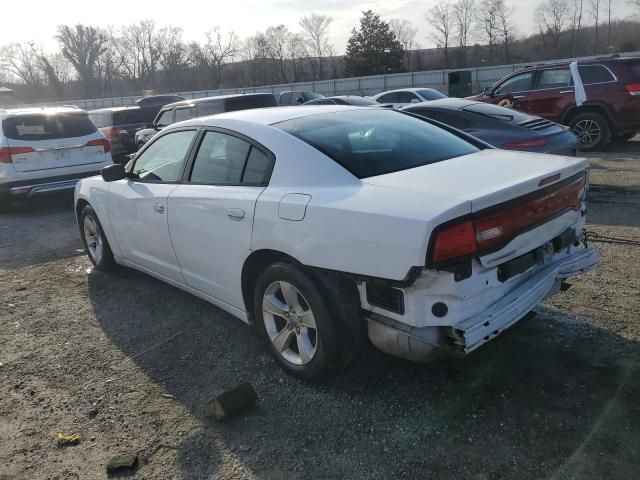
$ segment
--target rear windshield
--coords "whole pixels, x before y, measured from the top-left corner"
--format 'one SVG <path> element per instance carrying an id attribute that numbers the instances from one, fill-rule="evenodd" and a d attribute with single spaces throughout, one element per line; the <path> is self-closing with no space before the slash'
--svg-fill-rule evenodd
<path id="1" fill-rule="evenodd" d="M 131 109 L 116 111 L 113 112 L 113 116 L 114 126 L 118 126 L 122 125 L 144 123 L 143 115 L 139 108 L 131 108 Z"/>
<path id="2" fill-rule="evenodd" d="M 436 90 L 430 89 L 426 89 L 422 90 L 419 90 L 417 93 L 426 100 L 435 100 L 439 99 L 448 98 L 447 96 Z"/>
<path id="3" fill-rule="evenodd" d="M 243 96 L 228 98 L 225 102 L 225 111 L 231 111 L 256 108 L 271 107 L 278 106 L 278 103 L 273 95 L 261 95 L 251 96 Z"/>
<path id="4" fill-rule="evenodd" d="M 2 123 L 2 128 L 5 136 L 10 139 L 29 141 L 48 140 L 86 136 L 93 133 L 97 130 L 95 126 L 88 116 L 86 112 L 55 114 L 31 114 L 19 116 L 12 116 L 4 119 Z"/>
<path id="5" fill-rule="evenodd" d="M 367 109 L 315 115 L 285 121 L 273 125 L 300 139 L 327 155 L 359 178 L 365 178 L 417 167 L 476 152 L 477 148 L 461 138 L 427 122 L 399 112 L 388 110 Z"/>
<path id="6" fill-rule="evenodd" d="M 473 104 L 463 107 L 462 110 L 478 114 L 498 120 L 513 123 L 520 123 L 531 119 L 532 117 L 521 112 L 492 104 L 482 103 L 476 103 L 478 104 Z"/>

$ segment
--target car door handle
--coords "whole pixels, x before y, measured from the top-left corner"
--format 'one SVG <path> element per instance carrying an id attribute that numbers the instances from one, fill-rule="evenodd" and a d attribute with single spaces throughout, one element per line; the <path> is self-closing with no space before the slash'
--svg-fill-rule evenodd
<path id="1" fill-rule="evenodd" d="M 516 99 L 522 99 L 527 97 L 523 95 L 519 95 L 521 96 L 515 96 L 511 97 L 515 100 Z"/>
<path id="2" fill-rule="evenodd" d="M 154 206 L 154 210 L 159 214 L 163 214 L 165 210 L 165 206 L 162 204 L 155 204 Z"/>
<path id="3" fill-rule="evenodd" d="M 230 219 L 235 221 L 239 221 L 243 219 L 245 216 L 245 212 L 243 209 L 235 208 L 228 208 L 227 210 L 227 214 Z"/>
<path id="4" fill-rule="evenodd" d="M 563 90 L 565 91 L 561 91 L 558 93 L 563 94 L 574 93 L 574 91 L 572 90 Z"/>

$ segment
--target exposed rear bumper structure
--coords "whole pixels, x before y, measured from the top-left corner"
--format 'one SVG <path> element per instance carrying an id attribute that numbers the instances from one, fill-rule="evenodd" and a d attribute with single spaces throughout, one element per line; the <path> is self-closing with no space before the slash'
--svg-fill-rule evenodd
<path id="1" fill-rule="evenodd" d="M 453 326 L 441 326 L 413 327 L 375 313 L 370 314 L 368 318 L 368 331 L 371 342 L 382 351 L 409 360 L 423 362 L 432 360 L 447 350 L 469 353 L 491 340 L 526 316 L 534 307 L 547 297 L 557 293 L 563 280 L 584 272 L 596 266 L 598 262 L 597 251 L 586 248 L 575 251 L 561 260 L 545 265 L 519 285 L 480 313 L 474 315 Z"/>

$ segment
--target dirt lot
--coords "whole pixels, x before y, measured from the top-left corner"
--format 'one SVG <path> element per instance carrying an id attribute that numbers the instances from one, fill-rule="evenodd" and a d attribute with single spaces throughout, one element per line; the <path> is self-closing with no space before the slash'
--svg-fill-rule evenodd
<path id="1" fill-rule="evenodd" d="M 600 235 L 601 267 L 573 282 L 573 288 L 538 308 L 538 316 L 519 324 L 466 359 L 446 360 L 430 366 L 413 365 L 372 351 L 338 377 L 313 386 L 293 380 L 280 371 L 250 329 L 217 308 L 127 268 L 108 274 L 92 271 L 83 253 L 67 197 L 47 199 L 0 218 L 0 479 L 89 479 L 106 477 L 105 465 L 112 454 L 138 452 L 139 464 L 132 477 L 151 479 L 327 478 L 514 479 L 640 479 L 640 139 L 636 140 L 593 158 L 588 229 Z M 260 397 L 258 407 L 223 425 L 205 419 L 201 411 L 205 400 L 246 379 L 254 385 Z M 80 444 L 59 449 L 55 439 L 57 432 L 80 432 Z"/>

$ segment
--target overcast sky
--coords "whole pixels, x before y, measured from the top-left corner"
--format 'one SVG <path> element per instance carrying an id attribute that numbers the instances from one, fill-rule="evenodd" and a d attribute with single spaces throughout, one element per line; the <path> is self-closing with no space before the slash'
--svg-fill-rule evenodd
<path id="1" fill-rule="evenodd" d="M 429 29 L 424 14 L 437 0 L 224 0 L 194 0 L 181 2 L 173 0 L 115 0 L 98 1 L 84 0 L 7 0 L 0 0 L 0 44 L 33 40 L 44 45 L 47 50 L 55 49 L 57 43 L 52 39 L 58 24 L 84 23 L 103 27 L 116 26 L 145 18 L 153 19 L 161 26 L 172 24 L 183 28 L 186 40 L 202 40 L 205 32 L 215 26 L 219 26 L 224 30 L 233 30 L 243 39 L 259 30 L 264 30 L 271 25 L 284 24 L 294 31 L 299 30 L 297 23 L 301 16 L 314 12 L 330 15 L 334 20 L 331 29 L 331 39 L 338 53 L 343 53 L 350 31 L 357 23 L 362 10 L 371 9 L 380 14 L 387 20 L 393 18 L 408 19 L 418 28 L 418 41 L 422 47 L 433 47 L 433 42 L 428 39 Z M 533 10 L 540 0 L 506 0 L 516 11 L 515 19 L 521 33 L 531 31 Z M 616 18 L 630 15 L 633 11 L 624 0 L 616 0 Z"/>

